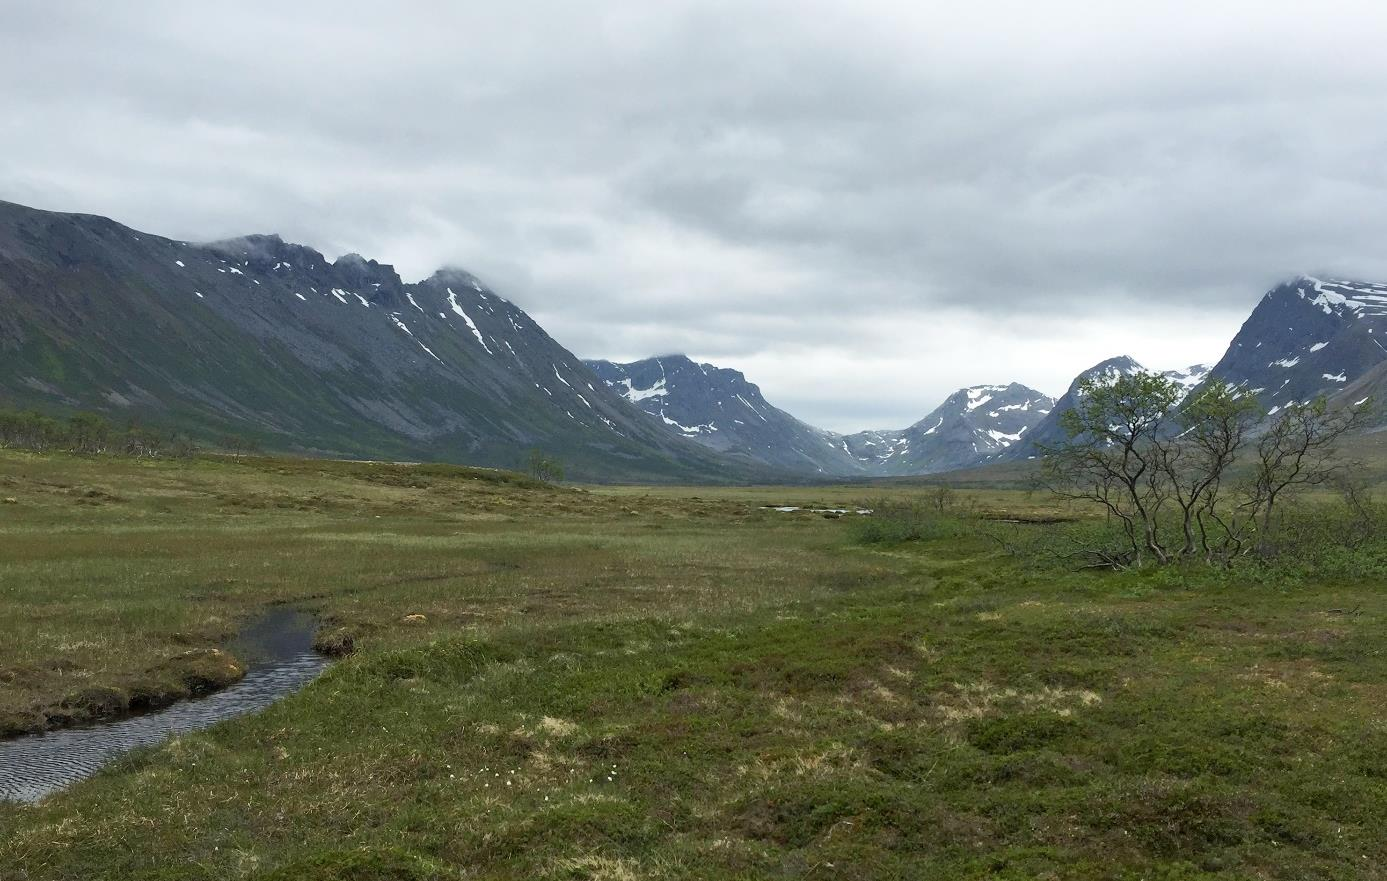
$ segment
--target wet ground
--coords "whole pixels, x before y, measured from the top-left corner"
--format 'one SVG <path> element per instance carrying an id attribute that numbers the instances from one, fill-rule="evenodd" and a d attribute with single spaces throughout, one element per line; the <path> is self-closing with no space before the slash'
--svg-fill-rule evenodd
<path id="1" fill-rule="evenodd" d="M 0 800 L 31 802 L 93 774 L 110 761 L 134 749 L 159 744 L 170 737 L 208 727 L 218 722 L 260 710 L 305 686 L 322 672 L 329 660 L 311 649 L 316 624 L 310 616 L 288 608 L 275 608 L 246 627 L 228 648 L 249 666 L 245 676 L 236 684 L 206 697 L 177 703 L 160 711 L 107 723 L 22 737 L 0 743 Z"/>

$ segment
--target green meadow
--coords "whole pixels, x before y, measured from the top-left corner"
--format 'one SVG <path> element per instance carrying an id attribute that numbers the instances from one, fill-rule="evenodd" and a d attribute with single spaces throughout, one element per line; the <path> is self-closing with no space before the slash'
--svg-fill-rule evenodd
<path id="1" fill-rule="evenodd" d="M 925 530 L 895 535 L 873 516 L 819 514 L 809 509 L 939 502 L 938 488 L 920 483 L 816 487 L 554 487 L 508 473 L 463 468 L 265 458 L 152 461 L 0 452 L 0 730 L 13 734 L 117 712 L 141 695 L 177 696 L 186 683 L 169 659 L 220 646 L 273 603 L 315 614 L 325 644 L 355 648 L 310 686 L 264 711 L 139 752 L 37 805 L 0 804 L 0 879 L 749 879 L 1370 879 L 1387 877 L 1387 604 L 1376 558 L 1302 567 L 1280 579 L 1250 570 L 1085 571 L 1017 549 L 1035 547 L 1093 515 L 1009 485 L 960 485 Z"/>

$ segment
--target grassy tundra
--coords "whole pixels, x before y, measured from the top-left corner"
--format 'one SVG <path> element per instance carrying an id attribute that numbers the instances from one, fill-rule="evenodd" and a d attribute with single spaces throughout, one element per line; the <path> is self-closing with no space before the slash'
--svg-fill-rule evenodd
<path id="1" fill-rule="evenodd" d="M 1054 521 L 1080 512 L 1019 491 L 960 489 L 939 514 L 935 488 L 558 489 L 493 471 L 267 459 L 155 462 L 0 453 L 0 717 L 12 730 L 62 722 L 93 688 L 124 696 L 172 688 L 167 659 L 217 644 L 269 603 L 289 602 L 318 614 L 328 635 L 351 635 L 357 650 L 309 688 L 266 711 L 129 757 L 95 778 L 36 806 L 0 805 L 0 879 L 900 878 L 1329 879 L 1382 878 L 1387 860 L 1387 600 L 1373 547 L 1267 579 L 1256 569 L 1076 573 L 1035 550 L 1095 524 L 998 524 L 986 518 Z M 769 511 L 760 506 L 845 507 L 882 497 L 920 522 Z"/>

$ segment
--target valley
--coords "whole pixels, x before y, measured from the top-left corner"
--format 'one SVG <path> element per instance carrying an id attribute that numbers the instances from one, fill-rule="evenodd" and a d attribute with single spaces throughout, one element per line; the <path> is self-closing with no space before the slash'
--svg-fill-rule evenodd
<path id="1" fill-rule="evenodd" d="M 715 878 L 799 876 L 831 863 L 846 877 L 1135 877 L 1156 868 L 1174 877 L 1373 878 L 1387 854 L 1379 786 L 1385 743 L 1372 723 L 1387 696 L 1379 643 L 1387 608 L 1376 585 L 1329 573 L 1268 585 L 1192 572 L 1083 573 L 1010 555 L 989 538 L 1063 527 L 1006 525 L 999 520 L 1085 521 L 1092 513 L 978 475 L 917 542 L 864 545 L 860 519 L 767 508 L 892 507 L 930 491 L 909 484 L 819 487 L 553 487 L 495 471 L 256 457 L 163 462 L 1 451 L 0 566 L 0 713 L 12 727 L 94 685 L 134 689 L 172 655 L 218 645 L 266 608 L 293 607 L 315 616 L 323 634 L 351 634 L 355 649 L 304 690 L 261 712 L 139 752 L 34 806 L 0 804 L 0 864 L 13 879 L 188 878 Z"/>
<path id="2" fill-rule="evenodd" d="M 857 3 L 849 2 L 208 3 L 5 0 L 0 42 L 0 881 L 1387 881 L 1387 275 L 1381 96 L 1387 92 L 1387 8 L 1364 4 Z"/>

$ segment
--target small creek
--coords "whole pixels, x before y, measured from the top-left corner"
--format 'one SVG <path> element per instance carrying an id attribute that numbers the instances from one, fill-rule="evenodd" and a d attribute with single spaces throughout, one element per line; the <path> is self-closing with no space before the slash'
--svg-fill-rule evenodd
<path id="1" fill-rule="evenodd" d="M 245 676 L 237 683 L 205 697 L 179 702 L 159 711 L 105 723 L 26 736 L 0 742 L 0 801 L 34 802 L 62 788 L 96 773 L 105 764 L 132 750 L 161 743 L 170 737 L 206 728 L 218 722 L 258 711 L 305 686 L 323 671 L 330 661 L 312 650 L 315 623 L 309 615 L 287 608 L 275 608 L 246 627 L 228 648 L 248 666 Z"/>

